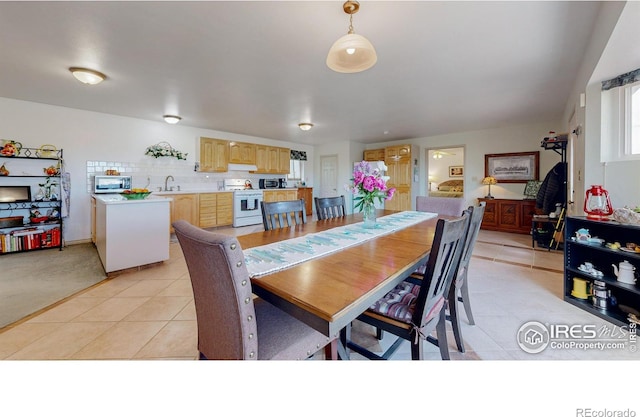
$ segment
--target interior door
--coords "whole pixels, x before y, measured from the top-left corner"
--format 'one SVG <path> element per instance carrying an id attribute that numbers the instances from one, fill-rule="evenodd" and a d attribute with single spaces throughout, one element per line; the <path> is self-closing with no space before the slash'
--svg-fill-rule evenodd
<path id="1" fill-rule="evenodd" d="M 584 137 L 581 141 L 579 136 L 583 134 L 579 125 L 578 127 L 575 111 L 569 121 L 569 130 L 567 149 L 567 162 L 568 166 L 567 171 L 568 176 L 567 181 L 567 215 L 574 215 L 583 214 L 582 210 L 584 202 L 584 192 L 585 188 L 584 177 L 584 156 L 585 152 L 584 145 Z"/>
<path id="2" fill-rule="evenodd" d="M 320 157 L 320 171 L 321 169 L 320 184 L 319 197 L 331 197 L 338 196 L 338 182 L 337 177 L 338 155 L 326 155 Z"/>

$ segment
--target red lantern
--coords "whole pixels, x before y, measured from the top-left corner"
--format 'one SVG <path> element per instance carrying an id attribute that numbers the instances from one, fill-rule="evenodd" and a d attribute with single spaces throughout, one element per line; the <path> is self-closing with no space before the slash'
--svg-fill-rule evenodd
<path id="1" fill-rule="evenodd" d="M 608 192 L 599 185 L 592 185 L 590 189 L 587 189 L 584 204 L 584 210 L 587 214 L 587 218 L 601 220 L 606 220 L 607 216 L 613 215 L 613 209 L 610 200 Z"/>

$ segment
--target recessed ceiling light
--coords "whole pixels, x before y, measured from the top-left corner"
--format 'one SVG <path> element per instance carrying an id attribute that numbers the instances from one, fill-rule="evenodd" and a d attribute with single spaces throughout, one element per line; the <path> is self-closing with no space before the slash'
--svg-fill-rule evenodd
<path id="1" fill-rule="evenodd" d="M 299 123 L 298 125 L 301 130 L 306 131 L 310 130 L 314 125 L 311 123 Z"/>
<path id="2" fill-rule="evenodd" d="M 174 124 L 178 123 L 181 119 L 181 117 L 174 115 L 164 115 L 163 117 L 165 121 L 166 122 L 170 124 Z"/>
<path id="3" fill-rule="evenodd" d="M 98 71 L 93 70 L 85 68 L 76 67 L 72 67 L 68 69 L 73 75 L 76 79 L 83 83 L 87 84 L 94 85 L 98 84 L 107 78 L 106 75 Z"/>

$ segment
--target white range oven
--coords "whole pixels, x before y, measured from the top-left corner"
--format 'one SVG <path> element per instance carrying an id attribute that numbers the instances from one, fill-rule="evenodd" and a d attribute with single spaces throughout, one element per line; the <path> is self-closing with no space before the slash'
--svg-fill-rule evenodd
<path id="1" fill-rule="evenodd" d="M 224 190 L 234 192 L 233 203 L 233 227 L 237 227 L 260 224 L 263 223 L 260 203 L 263 201 L 263 191 L 258 189 L 253 189 L 251 181 L 247 180 L 228 179 L 224 181 Z"/>

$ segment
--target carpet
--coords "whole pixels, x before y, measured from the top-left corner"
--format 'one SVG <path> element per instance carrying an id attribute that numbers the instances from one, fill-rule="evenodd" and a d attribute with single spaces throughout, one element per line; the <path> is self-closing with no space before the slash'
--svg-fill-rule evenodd
<path id="1" fill-rule="evenodd" d="M 62 251 L 56 249 L 42 250 L 0 256 L 0 328 L 7 326 L 105 279 L 106 275 L 100 261 L 96 248 L 90 243 L 84 243 L 66 246 Z"/>

